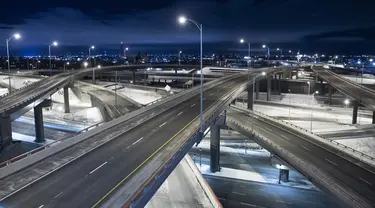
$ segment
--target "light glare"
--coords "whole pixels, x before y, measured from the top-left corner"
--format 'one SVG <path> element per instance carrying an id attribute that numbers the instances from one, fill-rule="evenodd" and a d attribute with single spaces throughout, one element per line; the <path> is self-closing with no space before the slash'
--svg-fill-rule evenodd
<path id="1" fill-rule="evenodd" d="M 21 37 L 22 36 L 18 33 L 14 34 L 14 36 L 15 39 L 20 39 Z"/>
<path id="2" fill-rule="evenodd" d="M 54 41 L 53 44 L 53 46 L 58 46 L 58 42 L 56 41 Z"/>
<path id="3" fill-rule="evenodd" d="M 185 18 L 187 17 L 181 16 L 180 16 L 178 20 L 180 24 L 185 24 L 187 19 Z"/>

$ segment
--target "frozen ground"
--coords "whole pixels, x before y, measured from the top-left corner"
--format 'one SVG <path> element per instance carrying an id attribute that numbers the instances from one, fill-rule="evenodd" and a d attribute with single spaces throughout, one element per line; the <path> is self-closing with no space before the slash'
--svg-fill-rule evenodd
<path id="1" fill-rule="evenodd" d="M 17 76 L 13 77 L 11 75 L 11 84 L 12 88 L 14 88 L 18 89 L 37 81 L 39 81 L 39 79 L 33 78 L 26 78 Z M 0 75 L 0 83 L 4 85 L 9 85 L 9 83 L 8 76 Z"/>
<path id="2" fill-rule="evenodd" d="M 371 74 L 371 76 L 368 74 L 364 74 L 363 79 L 361 76 L 355 77 L 357 76 L 341 76 L 344 77 L 346 79 L 353 81 L 351 82 L 356 82 L 360 84 L 375 84 L 375 79 Z"/>
<path id="3" fill-rule="evenodd" d="M 355 125 L 351 124 L 352 120 L 352 107 L 345 108 L 335 107 L 319 104 L 318 104 L 316 100 L 311 101 L 312 96 L 292 94 L 291 101 L 292 105 L 304 105 L 311 106 L 310 103 L 314 103 L 314 109 L 302 109 L 284 106 L 259 105 L 255 104 L 254 106 L 254 110 L 261 112 L 273 117 L 290 122 L 305 129 L 311 130 L 312 132 L 319 133 L 331 131 L 335 130 L 336 131 L 351 129 L 358 129 L 356 125 L 371 124 L 373 119 L 359 115 L 357 120 L 358 124 Z M 375 138 L 360 138 L 358 139 L 354 139 L 336 140 L 336 141 L 349 146 L 359 151 L 372 156 L 375 157 L 375 153 L 374 149 L 375 145 Z M 286 95 L 283 100 L 273 100 L 273 102 L 278 102 L 286 104 L 290 103 L 288 95 Z M 245 105 L 240 102 L 236 104 L 245 107 Z M 305 100 L 311 100 L 308 102 Z"/>
<path id="4" fill-rule="evenodd" d="M 6 88 L 0 88 L 0 96 L 5 94 L 8 93 L 8 89 Z"/>

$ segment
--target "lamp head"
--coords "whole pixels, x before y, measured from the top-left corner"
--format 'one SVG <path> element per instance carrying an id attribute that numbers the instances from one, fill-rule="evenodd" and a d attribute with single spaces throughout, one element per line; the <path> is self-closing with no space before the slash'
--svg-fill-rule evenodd
<path id="1" fill-rule="evenodd" d="M 240 39 L 240 43 L 244 43 L 245 42 L 244 39 Z"/>
<path id="2" fill-rule="evenodd" d="M 181 15 L 178 19 L 179 23 L 181 24 L 185 24 L 187 20 L 186 17 L 182 16 Z"/>
<path id="3" fill-rule="evenodd" d="M 84 62 L 84 66 L 87 67 L 88 65 L 88 63 L 86 62 Z"/>
<path id="4" fill-rule="evenodd" d="M 281 48 L 277 48 L 277 51 L 281 50 L 279 49 Z"/>
<path id="5" fill-rule="evenodd" d="M 55 41 L 51 44 L 54 46 L 58 46 L 58 42 L 56 41 Z"/>
<path id="6" fill-rule="evenodd" d="M 264 76 L 266 75 L 266 72 L 262 72 L 261 75 Z"/>
<path id="7" fill-rule="evenodd" d="M 94 49 L 95 49 L 95 46 L 92 46 L 89 48 Z"/>
<path id="8" fill-rule="evenodd" d="M 101 68 L 101 65 L 96 66 L 99 68 Z"/>
<path id="9" fill-rule="evenodd" d="M 21 37 L 22 36 L 18 33 L 16 33 L 12 36 L 16 39 L 20 39 Z"/>
<path id="10" fill-rule="evenodd" d="M 127 47 L 124 49 L 127 51 L 130 49 Z"/>
<path id="11" fill-rule="evenodd" d="M 266 48 L 266 45 L 263 45 L 262 48 Z"/>
<path id="12" fill-rule="evenodd" d="M 69 65 L 71 63 L 68 62 L 65 64 Z"/>

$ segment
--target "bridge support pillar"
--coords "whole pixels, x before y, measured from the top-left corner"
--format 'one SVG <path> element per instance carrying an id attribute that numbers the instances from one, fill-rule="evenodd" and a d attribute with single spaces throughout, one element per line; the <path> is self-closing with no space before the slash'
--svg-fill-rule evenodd
<path id="1" fill-rule="evenodd" d="M 372 124 L 375 124 L 375 111 L 373 111 L 372 120 Z"/>
<path id="2" fill-rule="evenodd" d="M 64 100 L 64 105 L 65 113 L 70 113 L 70 109 L 69 98 L 69 88 L 70 87 L 66 86 L 63 88 Z"/>
<path id="3" fill-rule="evenodd" d="M 215 172 L 220 171 L 220 128 L 218 124 L 215 124 L 211 126 L 210 131 L 210 171 L 214 173 Z"/>
<path id="4" fill-rule="evenodd" d="M 267 101 L 270 101 L 271 99 L 271 80 L 272 76 L 268 76 L 267 79 Z"/>
<path id="5" fill-rule="evenodd" d="M 358 108 L 358 103 L 357 101 L 353 101 L 353 111 L 352 124 L 356 124 L 357 122 Z"/>
<path id="6" fill-rule="evenodd" d="M 95 84 L 96 82 L 96 76 L 95 78 L 96 74 L 95 76 L 95 71 L 93 67 L 92 81 L 92 84 Z"/>
<path id="7" fill-rule="evenodd" d="M 6 116 L 0 116 L 0 153 L 4 148 L 4 147 L 8 146 L 12 141 L 12 135 L 11 120 L 9 115 L 4 115 Z"/>
<path id="8" fill-rule="evenodd" d="M 255 99 L 258 100 L 259 98 L 259 81 L 257 81 L 255 85 L 255 89 L 256 93 Z"/>
<path id="9" fill-rule="evenodd" d="M 253 110 L 253 105 L 254 105 L 253 101 L 254 97 L 253 99 L 253 92 L 254 94 L 253 89 L 254 91 L 253 85 L 249 85 L 247 89 L 247 95 L 248 93 L 247 100 L 247 107 L 249 110 Z"/>
<path id="10" fill-rule="evenodd" d="M 333 89 L 331 85 L 328 85 L 328 101 L 329 105 L 332 105 L 332 99 Z"/>
<path id="11" fill-rule="evenodd" d="M 35 128 L 35 133 L 36 137 L 35 138 L 35 142 L 43 142 L 45 141 L 44 132 L 43 112 L 43 110 L 44 107 L 49 107 L 52 105 L 52 101 L 49 99 L 47 100 L 45 100 L 34 108 L 34 112 Z"/>
<path id="12" fill-rule="evenodd" d="M 233 100 L 232 100 L 231 104 L 234 105 L 236 104 L 236 98 Z"/>

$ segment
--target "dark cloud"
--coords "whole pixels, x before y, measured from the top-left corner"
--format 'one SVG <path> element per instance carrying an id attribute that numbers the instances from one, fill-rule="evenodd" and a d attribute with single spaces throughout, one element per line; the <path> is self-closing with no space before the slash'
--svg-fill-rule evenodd
<path id="1" fill-rule="evenodd" d="M 359 41 L 357 40 L 366 41 L 374 41 L 375 39 L 375 27 L 372 27 L 368 28 L 364 28 L 354 29 L 342 30 L 326 32 L 318 34 L 310 35 L 304 37 L 302 41 L 328 41 L 326 40 L 333 41 Z"/>

